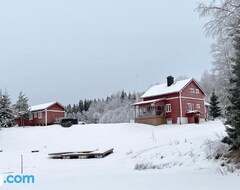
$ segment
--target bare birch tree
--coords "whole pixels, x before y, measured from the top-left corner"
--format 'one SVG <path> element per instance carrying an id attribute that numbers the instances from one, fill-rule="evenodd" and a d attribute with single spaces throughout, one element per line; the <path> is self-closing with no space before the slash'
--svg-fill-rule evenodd
<path id="1" fill-rule="evenodd" d="M 200 17 L 208 17 L 209 21 L 204 25 L 205 32 L 207 36 L 210 36 L 216 39 L 216 41 L 212 46 L 211 52 L 214 59 L 212 63 L 213 67 L 210 74 L 212 79 L 215 83 L 214 85 L 210 85 L 204 84 L 210 81 L 203 78 L 206 77 L 203 74 L 201 82 L 205 86 L 211 86 L 212 89 L 206 90 L 210 92 L 214 89 L 218 96 L 223 108 L 228 104 L 227 93 L 226 93 L 229 87 L 229 80 L 231 76 L 232 70 L 231 71 L 232 65 L 232 59 L 234 55 L 233 36 L 234 32 L 239 25 L 238 21 L 240 17 L 240 0 L 212 0 L 212 2 L 208 5 L 200 2 L 196 10 L 199 12 Z"/>

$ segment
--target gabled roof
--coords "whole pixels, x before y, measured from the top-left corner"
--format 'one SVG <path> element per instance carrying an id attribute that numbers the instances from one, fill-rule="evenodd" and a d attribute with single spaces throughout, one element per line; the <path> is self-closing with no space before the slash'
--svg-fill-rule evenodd
<path id="1" fill-rule="evenodd" d="M 59 105 L 64 109 L 64 106 L 63 106 L 56 101 L 53 102 L 42 104 L 37 105 L 33 106 L 30 107 L 30 111 L 34 111 L 47 109 L 48 108 L 57 103 Z"/>
<path id="2" fill-rule="evenodd" d="M 141 98 L 151 97 L 156 96 L 179 92 L 184 89 L 187 85 L 193 81 L 194 81 L 199 88 L 204 92 L 198 83 L 192 78 L 188 78 L 190 79 L 187 79 L 175 82 L 175 83 L 168 87 L 167 84 L 168 83 L 156 85 L 153 86 L 142 95 Z"/>

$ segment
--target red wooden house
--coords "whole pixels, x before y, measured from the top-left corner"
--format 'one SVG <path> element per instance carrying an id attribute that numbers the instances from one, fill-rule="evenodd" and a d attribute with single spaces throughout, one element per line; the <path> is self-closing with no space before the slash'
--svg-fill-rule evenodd
<path id="1" fill-rule="evenodd" d="M 23 121 L 22 122 L 20 118 L 16 118 L 15 120 L 16 124 L 21 125 L 21 123 L 24 123 L 25 126 L 33 126 L 46 125 L 50 125 L 55 123 L 60 120 L 60 119 L 65 117 L 65 108 L 59 103 L 55 101 L 56 102 L 52 102 L 38 105 L 32 106 L 30 107 L 30 111 L 31 111 L 29 119 L 26 119 Z"/>
<path id="2" fill-rule="evenodd" d="M 135 123 L 142 123 L 154 125 L 167 124 L 175 124 L 196 123 L 203 122 L 206 118 L 204 100 L 205 94 L 203 90 L 196 80 L 192 78 L 175 82 L 173 76 L 168 76 L 166 84 L 155 85 L 153 86 L 141 96 L 141 101 L 134 104 L 133 105 L 135 109 Z"/>

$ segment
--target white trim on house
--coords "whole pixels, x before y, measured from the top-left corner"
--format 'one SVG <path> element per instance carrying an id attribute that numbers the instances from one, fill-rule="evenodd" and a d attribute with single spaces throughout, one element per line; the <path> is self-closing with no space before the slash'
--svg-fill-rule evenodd
<path id="1" fill-rule="evenodd" d="M 64 112 L 65 114 L 65 111 L 57 110 L 47 110 L 47 112 L 62 112 L 60 113 Z"/>
<path id="2" fill-rule="evenodd" d="M 170 100 L 179 99 L 180 97 L 178 96 L 175 97 L 167 98 L 153 99 L 155 100 L 144 101 L 138 102 L 134 104 L 131 105 L 134 105 L 147 104 L 148 103 L 160 101 L 165 100 Z M 186 99 L 199 100 L 203 100 L 204 102 L 204 98 L 198 98 L 183 96 L 182 97 L 181 95 L 181 99 Z"/>
<path id="3" fill-rule="evenodd" d="M 187 99 L 198 100 L 204 101 L 204 98 L 198 98 L 190 97 L 182 96 L 183 99 Z"/>
<path id="4" fill-rule="evenodd" d="M 179 99 L 178 95 L 177 97 L 166 98 L 166 100 L 170 100 Z"/>

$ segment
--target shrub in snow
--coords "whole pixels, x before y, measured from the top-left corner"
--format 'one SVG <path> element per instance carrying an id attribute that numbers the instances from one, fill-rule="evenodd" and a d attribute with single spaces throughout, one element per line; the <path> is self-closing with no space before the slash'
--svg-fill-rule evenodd
<path id="1" fill-rule="evenodd" d="M 223 175 L 227 175 L 229 173 L 233 173 L 240 169 L 240 151 L 238 150 L 233 150 L 229 152 L 229 145 L 228 145 L 220 140 L 211 140 L 207 139 L 204 143 L 204 150 L 207 159 L 220 159 L 224 162 L 221 163 L 222 168 L 219 168 L 219 172 Z"/>
<path id="2" fill-rule="evenodd" d="M 160 169 L 171 168 L 174 164 L 170 162 L 163 164 L 158 164 L 158 165 L 151 163 L 138 163 L 136 164 L 134 169 L 137 170 L 141 171 L 142 170 L 156 169 L 158 170 Z"/>
<path id="3" fill-rule="evenodd" d="M 208 139 L 204 142 L 203 147 L 204 151 L 207 159 L 219 159 L 219 158 L 224 156 L 227 152 L 229 147 L 226 144 L 222 143 L 220 139 L 218 140 L 212 140 Z"/>

